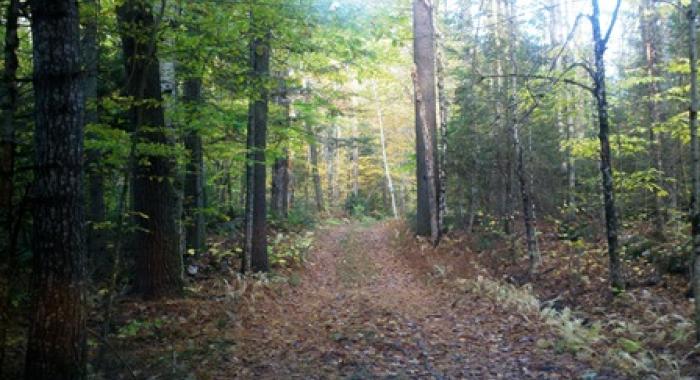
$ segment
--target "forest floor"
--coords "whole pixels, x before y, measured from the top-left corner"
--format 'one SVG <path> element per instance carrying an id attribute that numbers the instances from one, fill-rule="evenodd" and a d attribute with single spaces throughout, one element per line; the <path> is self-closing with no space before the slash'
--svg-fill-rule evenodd
<path id="1" fill-rule="evenodd" d="M 108 354 L 113 359 L 101 370 L 112 378 L 180 378 L 184 379 L 379 378 L 569 379 L 574 378 L 599 379 L 626 378 L 606 363 L 594 362 L 589 357 L 560 347 L 561 336 L 541 314 L 539 305 L 531 296 L 506 287 L 501 289 L 473 255 L 442 254 L 412 237 L 404 225 L 394 222 L 363 223 L 345 222 L 325 225 L 315 231 L 316 238 L 306 263 L 293 269 L 277 271 L 277 275 L 245 280 L 232 274 L 227 280 L 202 266 L 185 299 L 154 303 L 125 299 L 120 302 L 115 323 L 118 327 Z"/>

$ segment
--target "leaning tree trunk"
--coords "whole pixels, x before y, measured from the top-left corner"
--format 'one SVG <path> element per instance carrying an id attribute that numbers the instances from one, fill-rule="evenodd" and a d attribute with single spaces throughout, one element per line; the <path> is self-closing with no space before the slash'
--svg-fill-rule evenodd
<path id="1" fill-rule="evenodd" d="M 244 270 L 255 272 L 269 272 L 269 263 L 267 254 L 266 185 L 266 170 L 265 157 L 268 111 L 268 101 L 269 95 L 264 82 L 268 78 L 270 67 L 270 33 L 262 37 L 254 36 L 251 41 L 250 48 L 250 65 L 252 70 L 254 82 L 259 91 L 250 101 L 249 107 L 248 128 L 248 147 L 249 157 L 247 167 L 247 177 L 246 238 L 246 247 Z M 250 16 L 253 22 L 257 21 Z"/>
<path id="2" fill-rule="evenodd" d="M 594 74 L 594 96 L 597 103 L 601 162 L 600 167 L 602 181 L 606 227 L 608 247 L 610 278 L 613 291 L 625 289 L 622 274 L 621 261 L 618 250 L 618 218 L 615 205 L 614 190 L 614 183 L 609 136 L 610 131 L 606 87 L 604 54 L 607 48 L 608 39 L 615 22 L 614 16 L 605 37 L 601 34 L 599 5 L 597 0 L 592 0 L 593 13 L 590 18 L 593 32 L 595 65 Z M 619 8 L 620 0 L 618 0 L 617 7 Z"/>
<path id="3" fill-rule="evenodd" d="M 79 21 L 77 2 L 70 0 L 31 0 L 35 102 L 35 181 L 33 194 L 33 234 L 32 245 L 34 260 L 32 280 L 33 306 L 27 344 L 25 378 L 29 380 L 73 380 L 86 378 L 86 348 L 85 235 L 82 184 L 83 156 L 84 94 L 80 50 Z"/>
<path id="4" fill-rule="evenodd" d="M 376 89 L 376 83 L 372 82 L 372 91 L 377 110 L 377 116 L 380 134 L 380 142 L 382 153 L 382 158 L 387 187 L 391 200 L 392 214 L 395 219 L 398 218 L 398 213 L 397 209 L 395 191 L 389 166 L 386 145 L 386 140 L 384 130 L 382 109 L 379 100 Z"/>
<path id="5" fill-rule="evenodd" d="M 432 16 L 433 8 L 431 0 L 413 0 L 414 63 L 415 67 L 414 73 L 415 101 L 416 145 L 417 169 L 417 213 L 416 234 L 423 236 L 430 236 L 434 244 L 438 242 L 440 233 L 439 225 L 433 226 L 433 220 L 439 218 L 438 199 L 438 182 L 439 175 L 437 165 L 438 160 L 436 147 L 437 143 L 436 131 L 437 125 L 436 106 L 434 25 Z M 428 168 L 433 168 L 431 173 Z M 437 232 L 432 229 L 437 227 Z"/>
<path id="6" fill-rule="evenodd" d="M 17 106 L 18 91 L 17 86 L 17 73 L 18 65 L 17 50 L 19 46 L 19 41 L 17 32 L 19 11 L 19 0 L 10 0 L 5 17 L 4 70 L 2 80 L 2 128 L 0 136 L 0 295 L 0 378 L 3 374 L 2 371 L 4 359 L 7 332 L 10 316 L 11 305 L 10 298 L 14 265 L 16 254 L 16 235 L 14 231 L 14 209 L 13 205 L 15 160 L 15 114 Z"/>
<path id="7" fill-rule="evenodd" d="M 697 38 L 696 23 L 698 8 L 697 0 L 691 0 L 690 8 L 688 12 L 690 83 L 691 86 L 690 93 L 689 125 L 691 140 L 691 169 L 692 191 L 691 208 L 692 246 L 692 266 L 691 270 L 692 278 L 692 287 L 694 291 L 695 305 L 696 340 L 700 342 L 700 296 L 700 252 L 700 146 L 697 133 L 698 115 L 697 58 Z"/>
<path id="8" fill-rule="evenodd" d="M 137 227 L 134 238 L 134 246 L 140 251 L 135 254 L 136 268 L 136 291 L 148 300 L 181 295 L 183 286 L 178 207 L 179 198 L 173 183 L 176 179 L 176 162 L 172 156 L 160 153 L 164 148 L 173 149 L 175 144 L 166 126 L 162 102 L 159 62 L 155 37 L 157 28 L 151 8 L 142 0 L 127 0 L 118 10 L 118 15 L 126 69 L 126 92 L 133 100 L 130 111 L 135 141 L 139 147 L 135 153 L 132 190 L 133 206 Z"/>

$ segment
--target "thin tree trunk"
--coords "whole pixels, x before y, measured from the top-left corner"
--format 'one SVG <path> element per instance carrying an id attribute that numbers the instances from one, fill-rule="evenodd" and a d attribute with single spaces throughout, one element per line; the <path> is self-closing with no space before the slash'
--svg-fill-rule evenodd
<path id="1" fill-rule="evenodd" d="M 649 145 L 650 149 L 649 154 L 650 158 L 649 163 L 649 168 L 656 171 L 655 180 L 658 186 L 663 186 L 661 149 L 660 136 L 656 137 L 655 127 L 661 120 L 660 110 L 654 98 L 659 92 L 658 83 L 655 78 L 659 75 L 657 67 L 657 43 L 655 39 L 659 38 L 659 31 L 656 25 L 658 18 L 657 12 L 652 0 L 645 0 L 640 6 L 641 22 L 640 22 L 646 62 L 646 75 L 651 81 L 648 85 L 647 91 L 648 127 Z M 652 193 L 652 208 L 651 212 L 653 220 L 654 232 L 654 237 L 662 240 L 664 235 L 664 226 L 665 222 L 664 218 L 662 201 L 655 189 Z"/>
<path id="2" fill-rule="evenodd" d="M 438 160 L 436 147 L 437 143 L 436 128 L 437 128 L 435 76 L 435 50 L 432 0 L 413 0 L 414 63 L 415 67 L 414 72 L 416 135 L 417 181 L 417 214 L 416 233 L 421 236 L 430 236 L 433 244 L 438 244 L 440 233 L 438 222 L 438 183 L 439 175 L 437 165 Z"/>
<path id="3" fill-rule="evenodd" d="M 94 279 L 103 278 L 105 274 L 104 269 L 109 266 L 106 254 L 106 242 L 105 230 L 100 225 L 106 219 L 106 208 L 104 196 L 104 178 L 99 164 L 102 154 L 98 149 L 87 149 L 86 154 L 86 164 L 87 168 L 89 204 L 87 218 L 88 222 L 87 241 L 89 270 L 95 274 Z M 98 30 L 98 19 L 99 6 L 96 0 L 86 0 L 83 7 L 88 11 L 83 16 L 85 23 L 81 47 L 82 49 L 85 71 L 85 91 L 86 103 L 85 124 L 98 124 L 98 97 L 97 90 L 99 53 Z M 88 134 L 86 138 L 95 138 Z"/>
<path id="4" fill-rule="evenodd" d="M 437 81 L 437 89 L 439 113 L 438 166 L 438 201 L 439 215 L 438 219 L 439 227 L 442 233 L 446 232 L 446 226 L 444 220 L 447 210 L 447 174 L 446 169 L 448 141 L 447 142 L 448 124 L 448 115 L 449 103 L 446 92 L 445 83 L 445 75 L 444 62 L 441 43 L 442 37 L 438 30 L 439 12 L 435 11 L 436 38 L 436 59 Z"/>
<path id="5" fill-rule="evenodd" d="M 10 319 L 11 302 L 10 298 L 16 255 L 16 239 L 13 232 L 14 216 L 14 206 L 13 202 L 14 190 L 15 152 L 15 116 L 17 105 L 18 92 L 17 85 L 17 70 L 19 65 L 17 55 L 19 41 L 17 32 L 19 11 L 19 0 L 10 0 L 6 9 L 5 24 L 4 67 L 2 85 L 2 130 L 0 136 L 0 293 L 0 346 L 0 377 L 4 376 L 2 372 L 5 353 L 7 331 Z"/>
<path id="6" fill-rule="evenodd" d="M 378 97 L 376 89 L 376 83 L 372 81 L 372 90 L 374 99 L 377 109 L 377 115 L 380 133 L 380 141 L 382 152 L 382 157 L 387 187 L 391 200 L 392 214 L 395 219 L 398 218 L 398 212 L 397 210 L 395 193 L 387 156 L 386 141 L 384 130 L 382 109 Z"/>
<path id="7" fill-rule="evenodd" d="M 264 83 L 270 72 L 270 32 L 262 37 L 256 36 L 252 37 L 250 48 L 250 65 L 252 70 L 254 82 L 259 91 L 249 102 L 248 146 L 249 156 L 247 170 L 248 174 L 247 179 L 246 242 L 246 254 L 243 268 L 247 272 L 269 272 L 269 262 L 267 254 L 266 165 L 265 151 L 266 147 L 269 93 Z M 251 11 L 251 23 L 257 29 L 262 27 Z"/>
<path id="8" fill-rule="evenodd" d="M 181 295 L 183 285 L 178 206 L 179 198 L 173 183 L 176 179 L 176 163 L 173 157 L 150 153 L 148 145 L 172 148 L 175 144 L 166 127 L 161 95 L 160 70 L 155 37 L 147 38 L 143 36 L 155 36 L 157 26 L 151 9 L 145 2 L 138 0 L 127 0 L 118 10 L 118 15 L 127 76 L 127 94 L 135 100 L 130 109 L 135 141 L 144 147 L 136 150 L 132 189 L 133 207 L 137 226 L 134 245 L 139 251 L 136 255 L 136 291 L 148 300 Z"/>
<path id="9" fill-rule="evenodd" d="M 288 141 L 283 141 L 284 148 L 281 156 L 276 158 L 272 170 L 271 203 L 271 213 L 278 218 L 286 219 L 288 211 L 289 187 L 290 182 L 289 161 L 289 150 L 287 146 Z M 286 77 L 279 78 L 280 85 L 278 90 L 280 95 L 276 97 L 276 103 L 284 109 L 285 115 L 284 127 L 287 129 L 291 128 L 290 102 L 286 84 Z"/>
<path id="10" fill-rule="evenodd" d="M 26 380 L 73 380 L 86 378 L 87 349 L 86 345 L 85 238 L 83 199 L 83 158 L 84 94 L 80 50 L 79 21 L 77 2 L 70 0 L 31 0 L 35 102 L 35 184 L 33 194 L 33 232 L 32 245 L 34 257 L 32 280 L 33 305 L 27 343 L 25 376 Z"/>
<path id="11" fill-rule="evenodd" d="M 185 176 L 184 213 L 186 224 L 186 241 L 187 249 L 199 254 L 205 250 L 206 223 L 204 219 L 204 169 L 203 146 L 201 134 L 196 130 L 189 130 L 184 139 L 185 147 L 190 153 Z M 202 83 L 200 78 L 188 78 L 184 84 L 183 99 L 190 111 L 196 115 L 195 108 L 201 100 L 201 91 Z"/>
<path id="12" fill-rule="evenodd" d="M 608 111 L 608 105 L 606 89 L 605 68 L 604 54 L 607 48 L 608 38 L 616 20 L 616 15 L 621 0 L 617 0 L 617 7 L 608 30 L 605 36 L 601 34 L 599 5 L 597 0 L 592 0 L 593 13 L 590 17 L 593 33 L 595 66 L 594 73 L 594 94 L 597 105 L 599 129 L 599 137 L 601 149 L 600 154 L 601 159 L 600 168 L 602 179 L 603 194 L 609 258 L 610 281 L 614 292 L 625 288 L 622 274 L 621 261 L 618 250 L 618 218 L 615 204 L 613 171 L 611 163 L 611 154 L 609 138 L 610 129 Z"/>
<path id="13" fill-rule="evenodd" d="M 309 124 L 305 122 L 307 131 L 309 135 L 309 152 L 312 175 L 312 179 L 314 186 L 315 201 L 318 212 L 322 212 L 326 209 L 324 207 L 323 194 L 320 173 L 319 174 L 318 149 L 315 135 Z"/>
<path id="14" fill-rule="evenodd" d="M 692 288 L 694 289 L 695 309 L 696 341 L 700 342 L 700 296 L 700 252 L 700 146 L 697 129 L 698 119 L 697 55 L 697 37 L 696 24 L 698 8 L 697 0 L 691 0 L 690 7 L 688 13 L 689 45 L 690 85 L 690 96 L 689 125 L 691 140 L 691 173 L 692 189 L 691 208 L 692 246 L 692 266 L 691 270 L 692 278 Z"/>

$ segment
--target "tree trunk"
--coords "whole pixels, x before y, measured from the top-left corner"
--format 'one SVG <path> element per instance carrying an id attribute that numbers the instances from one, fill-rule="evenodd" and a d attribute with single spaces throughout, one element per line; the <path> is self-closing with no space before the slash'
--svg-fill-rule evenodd
<path id="1" fill-rule="evenodd" d="M 264 82 L 269 75 L 270 57 L 270 37 L 269 33 L 263 37 L 254 36 L 251 41 L 250 48 L 250 64 L 253 75 L 253 81 L 259 92 L 249 100 L 248 149 L 247 179 L 246 240 L 246 252 L 244 266 L 244 271 L 261 272 L 269 272 L 269 263 L 267 253 L 266 188 L 266 170 L 265 157 L 268 111 L 268 101 L 269 95 Z M 256 25 L 256 20 L 251 12 L 251 24 Z"/>
<path id="2" fill-rule="evenodd" d="M 25 380 L 73 380 L 86 378 L 86 348 L 85 235 L 82 184 L 83 156 L 84 94 L 80 50 L 79 21 L 77 2 L 68 0 L 31 0 L 35 102 L 35 182 L 33 194 L 33 234 L 32 245 L 34 260 L 32 280 L 33 308 L 27 342 Z"/>
<path id="3" fill-rule="evenodd" d="M 530 276 L 534 275 L 539 265 L 541 260 L 536 237 L 536 223 L 534 205 L 532 198 L 529 177 L 525 163 L 524 150 L 521 143 L 517 108 L 518 100 L 518 87 L 517 76 L 513 75 L 511 78 L 509 109 L 509 120 L 507 120 L 511 134 L 514 147 L 516 163 L 515 171 L 518 180 L 523 210 L 523 222 L 525 230 L 528 256 L 529 258 L 529 272 Z M 515 27 L 515 0 L 510 0 L 508 17 L 509 31 L 509 59 L 511 63 L 512 74 L 517 74 L 518 70 L 516 56 L 516 47 L 517 39 Z"/>
<path id="4" fill-rule="evenodd" d="M 18 63 L 17 52 L 19 41 L 17 33 L 19 10 L 19 0 L 10 0 L 6 10 L 5 23 L 4 67 L 2 85 L 2 128 L 0 136 L 0 295 L 0 377 L 2 377 L 7 331 L 10 318 L 11 303 L 10 298 L 16 253 L 16 240 L 14 232 L 14 206 L 13 202 L 14 190 L 15 152 L 15 114 L 17 106 L 18 91 L 17 86 L 17 75 Z"/>
<path id="5" fill-rule="evenodd" d="M 657 39 L 660 33 L 657 26 L 658 16 L 653 0 L 644 0 L 640 8 L 641 20 L 640 24 L 646 63 L 646 75 L 651 80 L 647 87 L 647 95 L 649 150 L 649 168 L 656 171 L 655 180 L 658 186 L 663 186 L 663 177 L 660 173 L 663 169 L 661 154 L 660 136 L 656 137 L 655 126 L 662 121 L 659 108 L 654 97 L 659 94 L 659 86 L 655 78 L 659 76 L 657 65 Z M 651 214 L 653 219 L 654 235 L 656 239 L 663 240 L 665 223 L 662 200 L 658 195 L 658 191 L 653 190 L 652 195 L 652 207 Z"/>
<path id="6" fill-rule="evenodd" d="M 312 175 L 312 179 L 314 186 L 315 201 L 318 212 L 322 212 L 325 210 L 324 206 L 322 186 L 319 170 L 318 153 L 318 148 L 316 140 L 316 136 L 309 124 L 305 122 L 307 131 L 309 135 L 309 153 Z"/>
<path id="7" fill-rule="evenodd" d="M 439 227 L 442 233 L 447 232 L 444 220 L 447 210 L 447 196 L 446 192 L 447 180 L 446 164 L 447 160 L 447 154 L 448 112 L 449 105 L 445 87 L 445 79 L 444 60 L 442 54 L 442 47 L 441 45 L 442 37 L 440 33 L 436 31 L 436 50 L 437 88 L 439 115 L 438 173 L 438 207 L 439 215 L 438 219 Z M 435 24 L 438 26 L 439 12 L 435 11 Z"/>
<path id="8" fill-rule="evenodd" d="M 290 172 L 289 167 L 289 149 L 286 147 L 287 141 L 282 141 L 285 146 L 281 157 L 277 157 L 273 165 L 272 172 L 271 205 L 271 212 L 278 218 L 285 219 L 288 213 L 289 199 Z M 277 102 L 285 111 L 285 129 L 291 128 L 290 101 L 288 98 L 285 80 L 285 78 L 281 78 L 280 95 Z"/>
<path id="9" fill-rule="evenodd" d="M 606 52 L 609 33 L 604 37 L 601 33 L 600 21 L 599 17 L 600 13 L 598 0 L 592 0 L 593 13 L 590 17 L 593 33 L 595 66 L 594 73 L 594 96 L 597 103 L 601 162 L 600 167 L 601 172 L 608 248 L 610 277 L 612 287 L 614 292 L 624 289 L 624 283 L 622 274 L 621 261 L 618 250 L 618 220 L 614 195 L 614 180 L 611 162 L 611 152 L 609 138 L 609 127 L 608 105 L 606 87 L 604 53 Z M 609 32 L 615 24 L 614 16 L 609 27 Z M 619 9 L 620 0 L 616 3 Z"/>
<path id="10" fill-rule="evenodd" d="M 692 183 L 691 204 L 692 256 L 692 266 L 691 270 L 692 278 L 692 287 L 694 291 L 695 307 L 696 340 L 700 343 L 700 296 L 700 252 L 700 145 L 697 132 L 698 117 L 697 56 L 697 37 L 696 24 L 698 8 L 697 0 L 691 0 L 690 7 L 688 13 L 689 45 L 690 85 L 690 96 L 689 125 L 691 140 L 691 179 Z"/>
<path id="11" fill-rule="evenodd" d="M 435 176 L 435 165 L 433 144 L 430 138 L 429 124 L 425 118 L 426 110 L 426 106 L 422 96 L 422 89 L 415 70 L 413 71 L 413 79 L 416 96 L 416 107 L 418 107 L 418 116 L 422 127 L 421 136 L 423 140 L 423 146 L 425 153 L 425 159 L 427 187 L 426 191 L 427 195 L 430 226 L 430 237 L 432 245 L 437 247 L 440 237 L 440 231 L 438 217 L 439 212 L 438 207 L 437 190 Z"/>
<path id="12" fill-rule="evenodd" d="M 87 249 L 89 270 L 97 281 L 109 273 L 104 271 L 109 267 L 107 252 L 107 244 L 105 230 L 99 225 L 105 221 L 106 213 L 104 182 L 104 177 L 99 162 L 103 154 L 97 149 L 87 149 L 86 156 L 88 195 L 89 201 L 87 211 L 88 228 L 87 233 Z M 98 95 L 97 91 L 98 81 L 99 46 L 98 37 L 98 3 L 94 0 L 86 0 L 83 5 L 87 12 L 82 16 L 85 21 L 81 45 L 85 71 L 85 96 L 86 102 L 85 121 L 86 125 L 99 123 L 98 104 Z M 87 139 L 96 138 L 88 131 L 86 135 Z"/>
<path id="13" fill-rule="evenodd" d="M 126 92 L 134 100 L 130 110 L 135 140 L 139 147 L 135 153 L 132 190 L 133 206 L 137 227 L 134 238 L 134 247 L 140 250 L 136 254 L 136 291 L 148 300 L 181 295 L 183 286 L 178 207 L 179 198 L 173 183 L 176 179 L 176 163 L 174 158 L 163 154 L 153 153 L 154 149 L 173 148 L 175 144 L 166 127 L 161 95 L 160 70 L 155 37 L 157 28 L 150 6 L 139 0 L 128 0 L 117 10 L 123 47 L 127 79 Z"/>
<path id="14" fill-rule="evenodd" d="M 387 187 L 390 197 L 391 202 L 392 214 L 395 219 L 398 218 L 398 213 L 397 209 L 395 192 L 390 170 L 388 160 L 386 146 L 386 140 L 384 131 L 382 111 L 376 89 L 376 83 L 372 81 L 372 90 L 375 103 L 377 108 L 377 115 L 380 134 L 380 141 L 382 152 L 382 158 Z"/>
<path id="15" fill-rule="evenodd" d="M 185 147 L 190 154 L 185 176 L 184 193 L 184 214 L 186 225 L 186 245 L 188 250 L 193 250 L 196 254 L 205 251 L 206 224 L 203 211 L 204 205 L 204 163 L 202 138 L 198 130 L 192 129 L 187 132 L 184 141 Z M 183 99 L 190 112 L 196 115 L 196 107 L 201 101 L 201 93 L 202 83 L 201 78 L 188 78 L 184 84 Z"/>
<path id="16" fill-rule="evenodd" d="M 417 212 L 416 233 L 421 236 L 430 236 L 434 244 L 438 242 L 440 233 L 439 225 L 433 226 L 433 219 L 438 223 L 438 182 L 439 175 L 437 165 L 438 160 L 436 147 L 437 143 L 436 129 L 437 127 L 435 77 L 435 56 L 434 27 L 432 14 L 433 9 L 431 0 L 413 0 L 414 68 L 415 102 L 417 177 Z M 438 231 L 432 230 L 434 226 Z"/>

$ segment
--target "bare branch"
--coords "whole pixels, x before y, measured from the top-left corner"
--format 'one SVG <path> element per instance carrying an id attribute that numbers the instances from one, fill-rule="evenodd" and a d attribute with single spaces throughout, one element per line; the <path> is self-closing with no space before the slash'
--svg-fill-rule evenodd
<path id="1" fill-rule="evenodd" d="M 618 16 L 620 7 L 621 5 L 621 0 L 617 0 L 615 9 L 614 10 L 612 16 L 611 21 L 603 41 L 604 46 L 608 45 L 607 44 Z"/>

